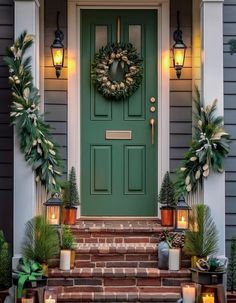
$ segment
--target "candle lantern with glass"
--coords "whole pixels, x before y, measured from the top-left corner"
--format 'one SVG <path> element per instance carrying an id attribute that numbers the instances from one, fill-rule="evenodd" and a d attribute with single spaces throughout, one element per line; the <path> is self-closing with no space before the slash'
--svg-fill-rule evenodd
<path id="1" fill-rule="evenodd" d="M 59 194 L 54 194 L 51 198 L 47 200 L 44 204 L 46 208 L 46 218 L 48 223 L 52 225 L 60 225 L 61 223 L 61 215 L 62 205 L 63 203 L 61 199 L 59 199 Z"/>
<path id="2" fill-rule="evenodd" d="M 44 294 L 44 303 L 57 303 L 57 293 L 56 289 L 52 288 L 46 288 Z"/>
<path id="3" fill-rule="evenodd" d="M 175 210 L 175 230 L 178 231 L 183 231 L 189 229 L 189 213 L 191 209 L 192 208 L 188 205 L 183 197 L 180 197 L 178 201 Z"/>

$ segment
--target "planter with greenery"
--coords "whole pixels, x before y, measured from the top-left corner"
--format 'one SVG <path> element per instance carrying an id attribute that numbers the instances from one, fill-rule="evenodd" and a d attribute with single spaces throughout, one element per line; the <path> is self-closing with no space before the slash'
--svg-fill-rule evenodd
<path id="1" fill-rule="evenodd" d="M 74 268 L 75 258 L 75 239 L 70 227 L 66 226 L 67 225 L 62 225 L 61 232 L 61 242 L 60 261 L 60 269 L 63 270 L 69 270 L 72 268 Z"/>
<path id="2" fill-rule="evenodd" d="M 59 254 L 59 238 L 57 230 L 55 227 L 47 223 L 46 219 L 42 216 L 37 216 L 29 220 L 26 224 L 25 233 L 22 245 L 22 255 L 26 258 L 37 262 L 41 264 L 44 270 L 44 275 L 47 275 L 48 265 L 48 261 L 58 256 Z"/>
<path id="3" fill-rule="evenodd" d="M 185 237 L 185 241 L 184 250 L 187 255 L 191 256 L 192 260 L 192 267 L 196 267 L 196 263 L 198 259 L 206 258 L 211 255 L 217 252 L 218 246 L 218 232 L 214 221 L 211 215 L 210 209 L 208 205 L 202 204 L 196 204 L 192 209 L 192 213 L 190 216 L 189 221 L 190 225 L 190 229 L 186 231 Z"/>
<path id="4" fill-rule="evenodd" d="M 3 231 L 0 230 L 0 302 L 4 302 L 5 298 L 8 294 L 8 289 L 11 287 L 12 283 L 11 257 L 9 245 L 5 240 L 4 236 Z"/>
<path id="5" fill-rule="evenodd" d="M 76 178 L 76 174 L 75 169 L 76 168 L 72 167 L 69 176 L 69 180 L 64 183 L 63 188 L 63 199 L 65 211 L 64 212 L 64 224 L 71 225 L 77 224 L 76 223 L 77 211 L 77 207 L 75 206 L 79 205 L 79 199 L 78 188 Z"/>
<path id="6" fill-rule="evenodd" d="M 170 178 L 169 173 L 170 172 L 166 172 L 166 173 L 163 180 L 158 198 L 158 203 L 162 204 L 161 209 L 161 222 L 162 226 L 173 226 L 173 220 L 174 208 L 176 204 L 174 186 Z"/>

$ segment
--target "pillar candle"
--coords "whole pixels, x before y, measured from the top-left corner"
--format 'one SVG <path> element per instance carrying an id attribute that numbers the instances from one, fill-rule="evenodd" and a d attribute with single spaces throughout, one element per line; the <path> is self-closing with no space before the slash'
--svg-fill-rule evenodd
<path id="1" fill-rule="evenodd" d="M 63 270 L 70 270 L 70 266 L 71 252 L 70 250 L 61 250 L 60 253 L 60 269 Z"/>
<path id="2" fill-rule="evenodd" d="M 175 249 L 170 249 L 169 252 L 169 270 L 179 270 L 180 268 L 180 249 L 178 248 L 173 248 Z"/>
<path id="3" fill-rule="evenodd" d="M 183 299 L 183 303 L 195 303 L 195 298 L 196 294 L 195 287 L 194 285 L 185 285 L 182 287 Z"/>

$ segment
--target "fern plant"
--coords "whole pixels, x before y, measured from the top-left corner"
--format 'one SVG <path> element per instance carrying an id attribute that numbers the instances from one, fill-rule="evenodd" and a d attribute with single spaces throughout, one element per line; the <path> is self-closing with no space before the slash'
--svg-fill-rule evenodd
<path id="1" fill-rule="evenodd" d="M 22 251 L 23 257 L 36 261 L 40 263 L 47 263 L 49 259 L 56 257 L 59 253 L 59 238 L 57 230 L 52 225 L 48 224 L 45 218 L 41 216 L 36 216 L 26 223 L 25 233 L 22 245 Z"/>
<path id="2" fill-rule="evenodd" d="M 186 231 L 185 237 L 185 241 L 184 250 L 187 255 L 200 257 L 203 258 L 213 254 L 217 252 L 218 248 L 218 232 L 216 228 L 216 225 L 211 215 L 210 208 L 206 205 L 202 204 L 198 204 L 193 207 L 192 215 L 190 217 L 190 229 Z"/>
<path id="3" fill-rule="evenodd" d="M 229 260 L 228 269 L 227 279 L 228 278 L 227 284 L 229 292 L 230 291 L 236 291 L 236 237 L 233 237 L 231 240 L 230 256 Z"/>
<path id="4" fill-rule="evenodd" d="M 4 232 L 0 230 L 0 290 L 5 290 L 11 287 L 12 282 L 11 271 L 12 266 L 11 265 L 11 257 L 9 245 L 5 240 L 5 238 L 3 233 Z"/>

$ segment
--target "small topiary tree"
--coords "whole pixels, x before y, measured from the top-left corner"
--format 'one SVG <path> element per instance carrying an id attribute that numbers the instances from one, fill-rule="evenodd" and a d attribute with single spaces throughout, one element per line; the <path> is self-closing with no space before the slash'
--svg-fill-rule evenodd
<path id="1" fill-rule="evenodd" d="M 158 202 L 163 205 L 162 208 L 174 208 L 176 204 L 175 197 L 175 192 L 174 185 L 170 178 L 169 172 L 166 172 L 165 176 L 164 176 L 160 191 L 158 198 Z"/>
<path id="2" fill-rule="evenodd" d="M 12 272 L 11 267 L 12 269 L 11 260 L 11 255 L 9 245 L 5 240 L 5 238 L 2 230 L 0 230 L 0 290 L 5 290 L 10 288 L 12 283 Z"/>
<path id="3" fill-rule="evenodd" d="M 231 240 L 230 259 L 229 257 L 228 271 L 227 276 L 228 280 L 227 282 L 228 290 L 234 292 L 232 291 L 236 291 L 236 237 L 233 237 Z"/>
<path id="4" fill-rule="evenodd" d="M 72 207 L 79 205 L 79 198 L 77 182 L 76 177 L 76 172 L 74 167 L 72 167 L 70 172 L 69 179 L 69 193 L 70 203 Z"/>

